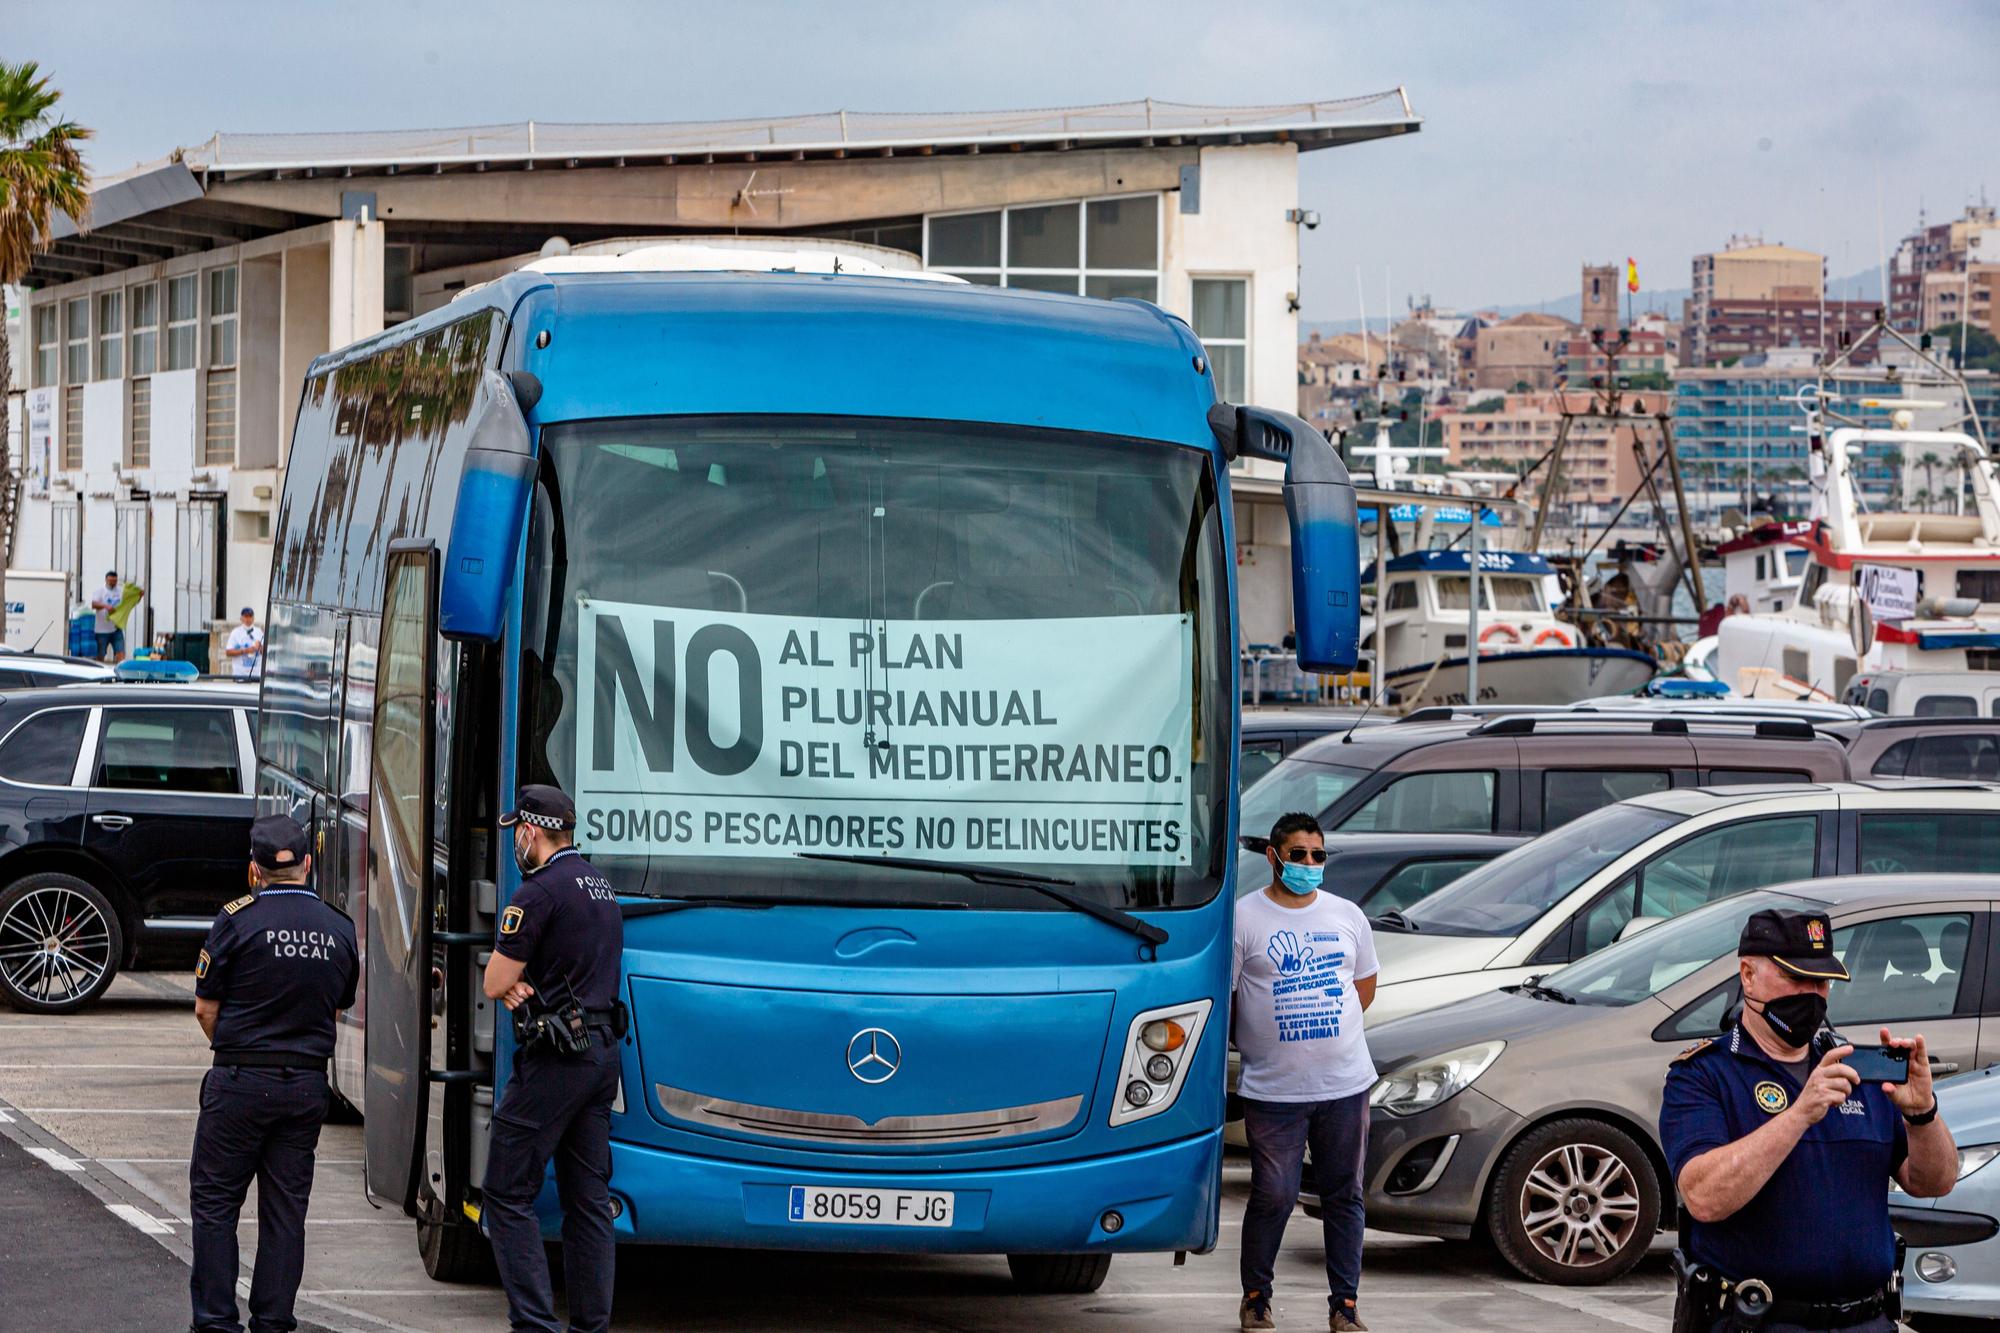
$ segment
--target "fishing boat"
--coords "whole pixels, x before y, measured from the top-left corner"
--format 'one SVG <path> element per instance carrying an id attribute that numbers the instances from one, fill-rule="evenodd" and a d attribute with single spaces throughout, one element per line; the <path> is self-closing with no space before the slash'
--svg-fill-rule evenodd
<path id="1" fill-rule="evenodd" d="M 1782 544 L 1801 548 L 1808 557 L 1795 597 L 1775 610 L 1728 617 L 1718 627 L 1715 676 L 1743 696 L 1839 699 L 1857 673 L 1884 670 L 1947 671 L 2000 670 L 2000 490 L 1996 490 L 1995 462 L 1979 438 L 1970 403 L 1942 429 L 1913 429 L 1914 412 L 1948 405 L 1911 396 L 1844 400 L 1824 383 L 1800 397 L 1809 425 L 1813 508 L 1804 531 L 1783 534 Z M 1938 454 L 1963 477 L 1953 513 L 1871 508 L 1856 484 L 1854 458 L 1870 445 Z M 1924 356 L 1937 381 L 1963 388 L 1963 382 Z"/>
<path id="2" fill-rule="evenodd" d="M 1479 612 L 1473 618 L 1474 558 L 1470 550 L 1415 550 L 1385 560 L 1375 602 L 1385 681 L 1405 708 L 1469 704 L 1561 704 L 1601 695 L 1629 693 L 1642 687 L 1658 672 L 1658 662 L 1646 652 L 1585 642 L 1577 626 L 1558 618 L 1555 608 L 1561 597 L 1559 573 L 1547 557 L 1529 552 L 1484 549 L 1477 554 Z M 1373 617 L 1364 626 L 1364 638 L 1376 635 Z M 1476 675 L 1476 700 L 1469 678 Z M 1476 633 L 1476 651 L 1467 649 Z"/>

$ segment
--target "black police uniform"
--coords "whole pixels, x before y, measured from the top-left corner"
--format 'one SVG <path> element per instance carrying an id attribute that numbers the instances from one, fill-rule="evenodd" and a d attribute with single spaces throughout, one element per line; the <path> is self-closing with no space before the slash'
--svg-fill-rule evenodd
<path id="1" fill-rule="evenodd" d="M 1888 1184 L 1908 1154 L 1908 1134 L 1902 1115 L 1877 1083 L 1864 1082 L 1805 1133 L 1763 1187 L 1737 1213 L 1713 1223 L 1684 1216 L 1681 1245 L 1687 1259 L 1732 1285 L 1755 1279 L 1769 1288 L 1771 1302 L 1762 1333 L 1831 1329 L 1887 1333 L 1895 1328 L 1882 1299 L 1896 1273 L 1896 1242 L 1888 1212 Z M 1770 1058 L 1740 1023 L 1721 1036 L 1684 1050 L 1668 1067 L 1659 1126 L 1673 1182 L 1692 1158 L 1751 1134 L 1794 1103 L 1804 1085 L 1793 1069 Z M 1757 912 L 1744 929 L 1743 955 L 1767 954 L 1796 974 L 1844 981 L 1847 973 L 1830 954 L 1830 924 L 1822 914 Z M 1808 1044 L 1807 1076 L 1841 1039 L 1822 1029 Z M 1732 1328 L 1731 1316 L 1707 1314 L 1696 1327 Z"/>
<path id="2" fill-rule="evenodd" d="M 238 1218 L 250 1180 L 258 1181 L 258 1244 L 248 1303 L 253 1333 L 297 1328 L 292 1312 L 304 1264 L 304 1224 L 319 1134 L 330 1101 L 326 1066 L 335 1049 L 335 1013 L 354 1004 L 360 972 L 354 923 L 303 885 L 277 885 L 232 901 L 217 916 L 197 962 L 196 994 L 221 1003 L 211 1042 L 214 1066 L 203 1079 L 190 1173 L 194 1262 L 191 1283 L 194 1329 L 237 1332 Z M 304 833 L 291 823 L 296 859 L 303 855 Z"/>
<path id="3" fill-rule="evenodd" d="M 570 1329 L 577 1333 L 599 1333 L 609 1327 L 616 1254 L 608 1185 L 611 1171 L 609 1114 L 619 1085 L 620 1049 L 612 1030 L 612 1009 L 619 996 L 624 921 L 611 884 L 574 848 L 564 848 L 526 877 L 499 920 L 496 952 L 526 964 L 524 978 L 537 992 L 529 1006 L 548 1012 L 573 1003 L 583 1008 L 592 1038 L 589 1050 L 573 1056 L 538 1047 L 517 1049 L 513 1073 L 496 1108 L 481 1211 L 516 1330 L 559 1330 L 535 1204 L 552 1156 L 563 1214 L 562 1241 Z M 574 822 L 568 799 L 555 792 L 552 806 Z"/>

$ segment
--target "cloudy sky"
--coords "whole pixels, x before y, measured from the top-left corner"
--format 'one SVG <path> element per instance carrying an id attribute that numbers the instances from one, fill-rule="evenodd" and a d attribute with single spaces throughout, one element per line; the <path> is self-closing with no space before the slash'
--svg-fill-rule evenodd
<path id="1" fill-rule="evenodd" d="M 318 0 L 46 2 L 11 7 L 6 59 L 35 58 L 55 77 L 71 115 L 98 130 L 92 166 L 110 172 L 222 131 L 375 129 L 513 121 L 647 121 L 776 115 L 837 109 L 906 111 L 1010 108 L 1137 99 L 1238 103 L 1344 97 L 1404 85 L 1426 124 L 1416 137 L 1309 154 L 1302 168 L 1302 202 L 1325 219 L 1305 240 L 1305 317 L 1352 319 L 1360 267 L 1370 310 L 1379 316 L 1385 284 L 1456 306 L 1538 301 L 1574 290 L 1579 262 L 1636 256 L 1647 287 L 1685 287 L 1690 256 L 1742 231 L 1826 252 L 1835 276 L 1866 270 L 1927 206 L 1935 220 L 2000 187 L 2000 84 L 1990 64 L 2000 45 L 2000 5 L 1917 0 L 1886 7 L 1835 0 L 1801 3 L 1315 0 L 1309 3 L 1054 0 L 676 4 L 623 0 Z"/>

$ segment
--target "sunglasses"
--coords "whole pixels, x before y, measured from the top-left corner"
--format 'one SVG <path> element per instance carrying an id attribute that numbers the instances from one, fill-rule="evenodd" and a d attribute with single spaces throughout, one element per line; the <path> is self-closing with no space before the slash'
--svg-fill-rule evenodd
<path id="1" fill-rule="evenodd" d="M 1327 852 L 1322 848 L 1295 848 L 1288 849 L 1284 857 L 1289 862 L 1301 864 L 1307 863 L 1322 864 L 1327 860 Z"/>

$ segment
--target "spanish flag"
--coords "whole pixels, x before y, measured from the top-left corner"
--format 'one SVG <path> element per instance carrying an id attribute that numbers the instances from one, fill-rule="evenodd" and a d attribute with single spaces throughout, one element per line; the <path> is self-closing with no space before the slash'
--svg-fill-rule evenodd
<path id="1" fill-rule="evenodd" d="M 1628 292 L 1636 294 L 1640 289 L 1639 277 L 1635 259 L 1628 257 L 1627 266 L 1627 284 Z"/>

